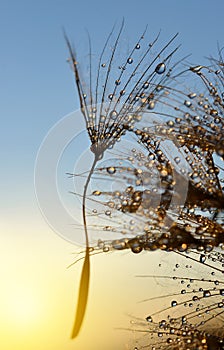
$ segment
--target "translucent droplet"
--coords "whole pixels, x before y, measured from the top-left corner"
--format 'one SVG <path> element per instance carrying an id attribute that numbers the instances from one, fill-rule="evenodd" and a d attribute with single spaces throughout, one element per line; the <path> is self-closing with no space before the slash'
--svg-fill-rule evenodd
<path id="1" fill-rule="evenodd" d="M 148 104 L 148 109 L 153 110 L 155 106 L 155 102 L 154 101 L 150 101 Z"/>
<path id="2" fill-rule="evenodd" d="M 149 87 L 149 84 L 150 83 L 146 82 L 143 84 L 143 88 L 146 89 Z"/>
<path id="3" fill-rule="evenodd" d="M 114 167 L 109 167 L 108 166 L 107 171 L 109 174 L 114 174 L 116 172 L 116 168 Z"/>
<path id="4" fill-rule="evenodd" d="M 125 241 L 119 240 L 114 240 L 116 241 L 112 241 L 112 247 L 117 250 L 122 250 L 126 248 L 126 244 Z"/>
<path id="5" fill-rule="evenodd" d="M 110 113 L 110 118 L 114 120 L 117 118 L 118 113 L 114 110 L 113 109 Z"/>
<path id="6" fill-rule="evenodd" d="M 166 67 L 165 63 L 160 63 L 156 66 L 155 71 L 157 74 L 161 74 L 165 72 L 166 68 Z"/>
<path id="7" fill-rule="evenodd" d="M 186 316 L 182 316 L 182 324 L 185 324 L 187 321 Z"/>
<path id="8" fill-rule="evenodd" d="M 210 115 L 213 116 L 217 116 L 218 115 L 218 111 L 214 109 L 211 109 L 210 111 Z"/>
<path id="9" fill-rule="evenodd" d="M 210 297 L 211 295 L 210 291 L 206 290 L 203 292 L 203 297 Z"/>
<path id="10" fill-rule="evenodd" d="M 186 107 L 190 107 L 192 104 L 190 101 L 186 100 L 185 99 L 184 104 Z"/>
<path id="11" fill-rule="evenodd" d="M 129 64 L 132 64 L 133 62 L 133 60 L 130 56 L 127 60 L 128 65 Z"/>
<path id="12" fill-rule="evenodd" d="M 177 301 L 173 300 L 171 303 L 172 308 L 173 307 L 177 306 Z"/>
<path id="13" fill-rule="evenodd" d="M 196 93 L 191 93 L 187 95 L 189 96 L 188 97 L 191 99 L 195 98 L 197 96 Z"/>
<path id="14" fill-rule="evenodd" d="M 200 256 L 200 262 L 203 263 L 206 261 L 206 256 L 202 254 Z"/>
<path id="15" fill-rule="evenodd" d="M 167 170 L 166 169 L 162 169 L 160 172 L 160 174 L 162 177 L 166 177 L 168 174 Z"/>
<path id="16" fill-rule="evenodd" d="M 156 87 L 156 91 L 159 92 L 164 88 L 160 85 L 157 85 Z"/>
<path id="17" fill-rule="evenodd" d="M 146 319 L 147 322 L 153 322 L 153 320 L 151 316 L 147 316 Z"/>
<path id="18" fill-rule="evenodd" d="M 221 143 L 221 141 L 216 147 L 216 151 L 219 156 L 223 157 L 224 155 L 224 147 Z"/>
<path id="19" fill-rule="evenodd" d="M 191 71 L 196 73 L 200 72 L 200 70 L 204 67 L 200 65 L 192 67 L 190 67 L 190 69 Z"/>
<path id="20" fill-rule="evenodd" d="M 168 120 L 170 121 L 167 121 L 167 125 L 171 127 L 174 126 L 174 122 L 172 120 Z"/>
<path id="21" fill-rule="evenodd" d="M 138 44 L 140 43 L 136 44 L 135 49 L 140 49 L 140 44 Z"/>
<path id="22" fill-rule="evenodd" d="M 178 164 L 180 163 L 180 158 L 179 157 L 175 157 L 174 159 L 177 165 Z"/>
<path id="23" fill-rule="evenodd" d="M 101 191 L 95 190 L 97 191 L 95 191 L 92 193 L 94 196 L 98 196 L 101 195 Z"/>
<path id="24" fill-rule="evenodd" d="M 104 246 L 103 248 L 103 252 L 109 252 L 110 250 L 111 249 L 107 246 Z"/>

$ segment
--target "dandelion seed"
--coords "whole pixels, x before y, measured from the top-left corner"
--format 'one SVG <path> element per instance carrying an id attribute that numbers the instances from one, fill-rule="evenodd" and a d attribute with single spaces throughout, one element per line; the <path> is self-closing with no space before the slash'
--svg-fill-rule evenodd
<path id="1" fill-rule="evenodd" d="M 86 248 L 84 263 L 81 278 L 78 301 L 76 319 L 72 334 L 72 338 L 76 337 L 79 333 L 85 313 L 88 296 L 90 269 L 90 264 L 89 260 L 90 248 L 86 208 L 86 203 L 88 187 L 97 165 L 99 161 L 103 158 L 106 151 L 111 148 L 132 128 L 136 121 L 135 115 L 141 114 L 146 107 L 146 103 L 142 101 L 140 104 L 136 103 L 143 90 L 143 82 L 147 80 L 150 84 L 154 83 L 159 84 L 164 83 L 167 77 L 165 73 L 161 78 L 155 76 L 165 72 L 165 65 L 169 65 L 170 58 L 177 49 L 177 48 L 167 54 L 164 54 L 176 37 L 176 35 L 160 50 L 145 68 L 146 59 L 159 38 L 157 37 L 154 41 L 146 50 L 145 52 L 141 52 L 140 44 L 144 37 L 142 35 L 120 67 L 122 68 L 117 71 L 115 67 L 116 57 L 124 24 L 123 22 L 112 47 L 108 60 L 104 60 L 106 51 L 113 34 L 113 30 L 110 34 L 101 53 L 96 71 L 92 65 L 91 50 L 91 45 L 89 45 L 90 62 L 89 87 L 85 90 L 84 83 L 80 78 L 80 70 L 78 61 L 76 54 L 66 36 L 65 37 L 70 54 L 70 61 L 74 72 L 76 85 L 80 103 L 80 108 L 86 124 L 86 128 L 91 142 L 90 150 L 93 152 L 94 159 L 85 183 L 82 196 L 83 198 L 82 204 L 83 224 L 85 234 Z M 133 203 L 127 203 L 126 208 L 135 211 L 138 205 L 136 201 L 132 200 Z M 154 68 L 161 55 L 164 55 L 163 63 Z M 131 73 L 127 66 L 133 67 Z M 140 53 L 137 59 L 135 57 L 138 51 Z M 111 118 L 111 112 L 113 112 L 113 118 Z M 135 77 L 137 73 L 137 80 Z"/>

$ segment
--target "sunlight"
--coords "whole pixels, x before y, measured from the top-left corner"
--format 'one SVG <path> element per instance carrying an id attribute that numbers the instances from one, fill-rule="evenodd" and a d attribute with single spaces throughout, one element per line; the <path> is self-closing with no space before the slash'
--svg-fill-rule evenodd
<path id="1" fill-rule="evenodd" d="M 25 327 L 34 325 L 36 323 L 40 322 L 41 314 L 41 301 L 38 297 L 37 293 L 26 286 L 16 286 L 16 288 L 9 293 L 7 297 L 7 306 L 5 311 L 7 319 L 10 320 L 10 323 L 15 323 L 17 327 Z"/>
<path id="2" fill-rule="evenodd" d="M 25 287 L 16 290 L 10 295 L 8 300 L 9 304 L 8 315 L 10 318 L 12 317 L 16 323 L 22 324 L 26 325 L 32 323 L 38 319 L 39 318 L 40 310 L 40 302 L 37 297 L 38 296 L 34 295 L 32 291 L 27 289 Z"/>

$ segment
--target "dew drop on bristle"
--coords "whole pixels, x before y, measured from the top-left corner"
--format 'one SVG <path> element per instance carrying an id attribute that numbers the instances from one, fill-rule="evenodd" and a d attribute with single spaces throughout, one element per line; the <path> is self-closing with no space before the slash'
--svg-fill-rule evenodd
<path id="1" fill-rule="evenodd" d="M 206 256 L 202 254 L 200 256 L 200 262 L 203 263 L 206 261 Z"/>
<path id="2" fill-rule="evenodd" d="M 147 316 L 146 319 L 146 321 L 151 323 L 152 321 L 153 323 L 153 320 L 151 316 Z"/>
<path id="3" fill-rule="evenodd" d="M 155 71 L 157 74 L 163 74 L 165 72 L 166 68 L 166 67 L 165 63 L 160 63 L 156 66 Z"/>
<path id="4" fill-rule="evenodd" d="M 172 302 L 171 300 L 171 306 L 173 307 L 177 306 L 177 301 L 173 300 Z"/>
<path id="5" fill-rule="evenodd" d="M 133 62 L 133 59 L 131 57 L 127 59 L 127 63 L 130 64 L 134 63 Z"/>
<path id="6" fill-rule="evenodd" d="M 116 170 L 116 168 L 114 167 L 108 167 L 107 170 L 108 173 L 111 174 L 115 174 Z"/>

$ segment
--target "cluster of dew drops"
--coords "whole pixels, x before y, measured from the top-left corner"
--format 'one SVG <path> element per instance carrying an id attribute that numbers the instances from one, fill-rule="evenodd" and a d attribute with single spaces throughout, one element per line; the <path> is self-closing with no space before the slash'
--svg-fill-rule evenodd
<path id="1" fill-rule="evenodd" d="M 154 250 L 171 251 L 183 260 L 189 259 L 193 265 L 185 264 L 180 273 L 172 277 L 168 274 L 165 278 L 172 280 L 175 298 L 171 298 L 171 293 L 157 298 L 169 299 L 167 306 L 146 317 L 145 321 L 133 322 L 139 332 L 144 334 L 144 341 L 133 349 L 137 350 L 144 349 L 214 350 L 223 349 L 224 337 L 223 331 L 224 287 L 224 256 L 222 252 L 224 245 L 223 215 L 224 201 L 223 175 L 224 169 L 224 91 L 224 67 L 222 59 L 211 60 L 215 69 L 202 66 L 191 66 L 184 70 L 184 74 L 174 74 L 172 69 L 167 69 L 171 55 L 167 54 L 163 61 L 157 64 L 150 74 L 147 68 L 137 80 L 141 59 L 136 64 L 133 55 L 128 56 L 124 65 L 119 67 L 120 72 L 111 91 L 110 83 L 103 84 L 103 90 L 94 97 L 90 93 L 90 108 L 86 113 L 92 153 L 106 150 L 110 156 L 97 164 L 91 180 L 91 193 L 87 195 L 88 209 L 88 228 L 100 236 L 91 247 L 92 252 L 99 250 L 103 252 L 128 249 L 135 253 Z M 105 95 L 111 103 L 103 115 L 96 107 L 98 100 L 105 103 Z M 191 82 L 196 77 L 199 93 L 190 89 Z M 132 146 L 121 145 L 127 134 L 131 137 Z M 107 63 L 101 63 L 98 69 L 98 77 L 101 82 L 101 71 L 107 67 Z M 135 65 L 131 76 L 125 75 L 128 65 Z M 182 186 L 188 186 L 181 201 L 178 201 Z M 135 45 L 133 52 L 140 50 L 140 41 Z M 108 77 L 112 68 L 111 60 L 107 73 Z M 152 117 L 159 116 L 159 120 L 151 122 Z M 176 263 L 175 270 L 179 269 L 180 265 Z M 88 94 L 84 94 L 82 98 L 87 99 Z M 123 83 L 124 88 L 117 90 Z M 118 104 L 123 104 L 117 111 Z M 192 273 L 192 265 L 196 273 Z M 159 336 L 159 341 L 154 339 Z"/>

